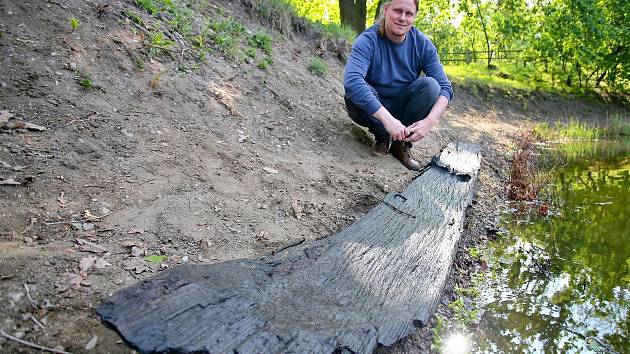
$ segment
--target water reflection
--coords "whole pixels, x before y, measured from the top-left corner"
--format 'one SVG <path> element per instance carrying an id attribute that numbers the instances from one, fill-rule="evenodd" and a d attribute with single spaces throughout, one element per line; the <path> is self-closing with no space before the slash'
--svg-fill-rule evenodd
<path id="1" fill-rule="evenodd" d="M 481 293 L 483 313 L 478 334 L 479 352 L 567 353 L 630 352 L 630 322 L 628 316 L 630 298 L 630 143 L 591 143 L 579 142 L 542 150 L 542 159 L 552 175 L 554 182 L 544 191 L 542 199 L 552 206 L 547 213 L 535 203 L 518 206 L 502 218 L 506 234 L 493 245 L 493 254 L 490 264 L 491 276 Z"/>

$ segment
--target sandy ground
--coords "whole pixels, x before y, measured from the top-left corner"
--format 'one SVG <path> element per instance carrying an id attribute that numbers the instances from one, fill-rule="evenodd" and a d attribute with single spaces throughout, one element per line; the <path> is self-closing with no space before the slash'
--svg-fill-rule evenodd
<path id="1" fill-rule="evenodd" d="M 274 64 L 265 71 L 247 62 L 234 64 L 216 52 L 194 71 L 178 72 L 176 60 L 166 57 L 149 58 L 139 36 L 121 14 L 124 9 L 138 10 L 131 1 L 114 1 L 99 15 L 98 9 L 105 1 L 32 1 L 28 3 L 0 0 L 0 107 L 19 119 L 45 127 L 43 131 L 23 129 L 0 129 L 0 221 L 0 330 L 30 343 L 81 353 L 96 335 L 95 352 L 131 352 L 114 333 L 103 326 L 93 310 L 111 293 L 183 262 L 209 263 L 258 256 L 299 239 L 308 241 L 332 235 L 361 216 L 388 192 L 402 190 L 415 174 L 404 169 L 392 156 L 376 158 L 371 153 L 371 136 L 348 119 L 343 106 L 342 63 L 332 55 L 324 55 L 330 70 L 325 79 L 314 76 L 305 68 L 310 58 L 320 52 L 315 43 L 299 36 L 289 41 L 276 33 L 273 51 Z M 425 164 L 449 142 L 459 140 L 481 144 L 483 160 L 476 200 L 469 212 L 466 231 L 443 303 L 452 299 L 452 284 L 463 283 L 476 266 L 466 257 L 465 247 L 483 242 L 495 223 L 497 206 L 502 202 L 513 132 L 537 121 L 576 118 L 604 119 L 612 113 L 608 106 L 541 94 L 512 96 L 508 93 L 456 87 L 456 97 L 444 117 L 427 138 L 414 145 L 413 154 Z M 423 329 L 391 348 L 379 348 L 379 352 L 427 352 L 430 346 L 431 330 Z M 251 31 L 261 26 L 240 3 L 220 2 Z M 31 348 L 0 337 L 0 352 L 32 352 Z M 68 24 L 69 13 L 81 20 L 80 26 L 73 33 Z M 79 85 L 77 77 L 89 76 L 94 84 L 89 90 Z M 163 262 L 149 262 L 146 256 L 165 256 Z M 20 185 L 6 185 L 12 179 Z"/>

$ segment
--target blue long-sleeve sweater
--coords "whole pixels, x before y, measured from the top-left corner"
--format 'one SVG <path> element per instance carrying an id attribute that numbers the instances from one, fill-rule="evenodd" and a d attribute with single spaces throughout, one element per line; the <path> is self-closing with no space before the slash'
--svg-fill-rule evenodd
<path id="1" fill-rule="evenodd" d="M 372 93 L 366 83 L 372 86 L 377 92 L 381 100 L 390 101 L 399 91 L 403 87 L 407 86 L 418 78 L 422 72 L 436 80 L 441 88 L 440 95 L 444 96 L 450 101 L 453 96 L 452 86 L 445 73 L 437 55 L 436 48 L 428 37 L 414 27 L 408 32 L 404 41 L 400 43 L 394 43 L 385 36 L 381 37 L 377 31 L 379 25 L 377 24 L 365 30 L 355 41 L 350 57 L 345 69 L 344 80 L 345 93 L 348 98 L 366 112 L 373 114 L 381 107 L 381 103 Z"/>

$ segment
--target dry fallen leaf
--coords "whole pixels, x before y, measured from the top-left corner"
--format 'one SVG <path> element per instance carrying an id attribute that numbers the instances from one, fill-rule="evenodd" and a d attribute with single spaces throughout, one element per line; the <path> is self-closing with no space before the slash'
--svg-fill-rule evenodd
<path id="1" fill-rule="evenodd" d="M 94 268 L 97 269 L 103 269 L 109 266 L 111 266 L 111 264 L 104 259 L 102 258 L 98 258 L 100 259 L 97 259 L 94 265 Z"/>
<path id="2" fill-rule="evenodd" d="M 59 197 L 56 199 L 59 201 L 60 205 L 58 205 L 62 208 L 65 208 L 67 205 L 68 207 L 68 202 L 69 202 L 67 198 L 65 197 L 65 193 L 63 192 L 61 192 Z"/>
<path id="3" fill-rule="evenodd" d="M 0 110 L 0 123 L 4 123 L 9 121 L 9 119 L 13 117 L 13 114 L 11 113 L 7 110 Z"/>
<path id="4" fill-rule="evenodd" d="M 21 183 L 16 181 L 12 178 L 7 178 L 9 179 L 4 179 L 0 180 L 0 185 L 6 185 L 17 186 L 21 184 Z"/>
<path id="5" fill-rule="evenodd" d="M 75 289 L 79 289 L 83 280 L 83 279 L 80 275 L 72 273 L 66 273 L 68 285 L 72 288 Z"/>
<path id="6" fill-rule="evenodd" d="M 84 218 L 89 221 L 92 221 L 100 219 L 99 217 L 93 215 L 90 211 L 86 209 L 84 212 Z"/>
<path id="7" fill-rule="evenodd" d="M 84 273 L 87 273 L 94 265 L 97 259 L 96 257 L 92 256 L 87 256 L 89 257 L 84 257 L 80 260 L 79 265 L 80 271 Z"/>
<path id="8" fill-rule="evenodd" d="M 144 234 L 144 229 L 140 228 L 133 228 L 126 233 L 128 234 Z"/>
<path id="9" fill-rule="evenodd" d="M 99 245 L 81 238 L 76 238 L 75 241 L 76 241 L 78 245 L 74 246 L 76 247 L 81 251 L 85 252 L 98 253 L 104 253 L 107 251 L 105 247 Z"/>

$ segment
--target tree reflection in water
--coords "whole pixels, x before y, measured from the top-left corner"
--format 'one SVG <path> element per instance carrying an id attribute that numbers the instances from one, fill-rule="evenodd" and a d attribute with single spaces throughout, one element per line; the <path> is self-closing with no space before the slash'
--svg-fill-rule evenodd
<path id="1" fill-rule="evenodd" d="M 630 143 L 580 143 L 561 145 L 557 149 L 543 151 L 542 164 L 550 169 L 553 180 L 542 193 L 542 197 L 551 207 L 548 215 L 542 215 L 536 207 L 520 208 L 522 212 L 504 213 L 503 223 L 506 233 L 494 244 L 490 263 L 491 274 L 481 293 L 483 313 L 480 325 L 478 344 L 481 352 L 569 353 L 630 352 L 630 322 L 628 316 L 630 300 Z"/>

